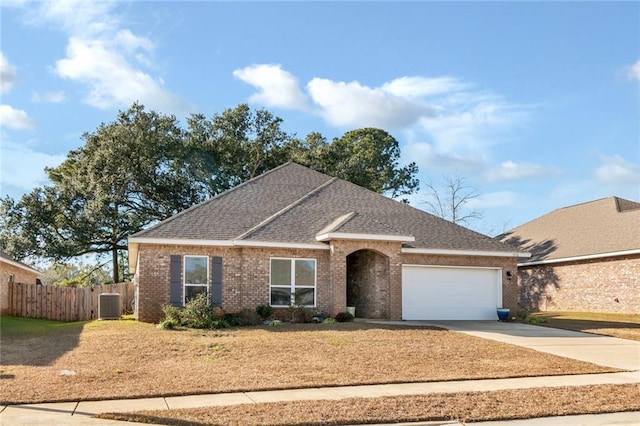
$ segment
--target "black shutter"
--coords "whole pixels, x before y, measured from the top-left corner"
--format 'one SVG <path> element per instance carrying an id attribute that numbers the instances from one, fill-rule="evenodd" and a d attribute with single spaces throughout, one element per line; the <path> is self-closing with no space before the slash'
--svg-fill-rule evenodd
<path id="1" fill-rule="evenodd" d="M 183 305 L 182 295 L 181 294 L 182 286 L 182 282 L 181 278 L 182 274 L 182 255 L 170 255 L 170 303 L 172 306 L 179 307 Z"/>
<path id="2" fill-rule="evenodd" d="M 211 302 L 213 306 L 222 306 L 222 257 L 215 256 L 211 258 Z"/>

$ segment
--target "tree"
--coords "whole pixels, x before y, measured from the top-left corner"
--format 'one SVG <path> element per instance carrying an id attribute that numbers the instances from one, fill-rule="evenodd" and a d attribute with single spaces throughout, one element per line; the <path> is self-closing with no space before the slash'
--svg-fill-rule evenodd
<path id="1" fill-rule="evenodd" d="M 314 169 L 359 185 L 379 193 L 388 195 L 393 198 L 411 194 L 417 190 L 419 182 L 416 177 L 418 170 L 417 165 L 413 163 L 403 167 L 399 166 L 400 150 L 397 140 L 384 130 L 372 128 L 364 128 L 347 132 L 339 138 L 335 138 L 332 143 L 328 144 L 325 138 L 318 133 L 310 133 L 304 141 L 299 141 L 289 147 L 291 158 Z"/>
<path id="2" fill-rule="evenodd" d="M 439 217 L 457 224 L 462 224 L 469 225 L 469 221 L 480 219 L 483 217 L 482 213 L 475 209 L 468 210 L 466 206 L 472 199 L 478 198 L 480 194 L 477 188 L 468 183 L 467 179 L 458 175 L 452 176 L 444 176 L 441 188 L 439 188 L 430 181 L 425 183 L 427 199 L 423 203 L 427 205 L 430 212 Z"/>
<path id="3" fill-rule="evenodd" d="M 16 203 L 5 199 L 2 207 L 8 211 L 9 218 L 4 220 L 12 227 L 3 227 L 2 242 L 16 257 L 39 256 L 59 261 L 90 253 L 112 253 L 114 283 L 119 281 L 118 266 L 118 250 L 127 250 L 126 238 L 153 223 L 164 219 L 198 202 L 204 200 L 186 162 L 190 155 L 184 141 L 183 132 L 174 117 L 145 111 L 143 106 L 136 103 L 129 110 L 119 113 L 116 122 L 101 124 L 95 132 L 83 134 L 86 145 L 69 153 L 66 160 L 58 167 L 45 169 L 53 185 L 37 188 Z"/>
<path id="4" fill-rule="evenodd" d="M 197 175 L 197 179 L 209 196 L 213 196 L 261 174 L 287 161 L 287 146 L 293 138 L 281 129 L 282 119 L 263 109 L 253 111 L 244 103 L 233 109 L 227 109 L 221 114 L 214 115 L 210 120 L 201 114 L 194 114 L 188 120 L 188 143 L 194 157 L 189 160 Z"/>

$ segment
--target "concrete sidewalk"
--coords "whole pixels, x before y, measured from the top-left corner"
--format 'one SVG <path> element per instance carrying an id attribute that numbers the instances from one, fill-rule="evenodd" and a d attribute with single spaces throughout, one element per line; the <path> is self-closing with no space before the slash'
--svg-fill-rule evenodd
<path id="1" fill-rule="evenodd" d="M 303 389 L 182 396 L 119 400 L 87 401 L 41 404 L 5 406 L 0 414 L 0 423 L 16 425 L 73 424 L 99 424 L 103 425 L 127 423 L 89 418 L 95 414 L 107 412 L 126 412 L 142 410 L 160 410 L 273 402 L 311 400 L 337 400 L 356 397 L 367 398 L 438 393 L 452 393 L 470 391 L 489 391 L 507 389 L 521 389 L 543 387 L 576 386 L 598 384 L 617 384 L 640 383 L 640 371 L 632 372 L 582 375 L 533 377 L 525 378 L 476 380 L 359 386 L 333 387 Z M 638 420 L 637 413 L 626 414 L 629 419 Z M 425 424 L 444 424 L 435 422 Z"/>

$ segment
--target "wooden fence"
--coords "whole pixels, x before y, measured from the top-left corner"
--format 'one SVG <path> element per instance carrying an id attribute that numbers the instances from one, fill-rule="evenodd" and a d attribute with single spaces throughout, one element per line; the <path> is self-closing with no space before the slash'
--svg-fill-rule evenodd
<path id="1" fill-rule="evenodd" d="M 125 283 L 109 284 L 99 286 L 83 288 L 71 288 L 19 283 L 5 283 L 1 285 L 8 285 L 7 292 L 7 304 L 2 304 L 8 308 L 4 314 L 13 316 L 40 318 L 62 321 L 77 321 L 97 319 L 99 314 L 99 294 L 104 293 L 120 293 L 123 313 L 132 313 L 134 300 L 134 285 L 130 282 Z"/>

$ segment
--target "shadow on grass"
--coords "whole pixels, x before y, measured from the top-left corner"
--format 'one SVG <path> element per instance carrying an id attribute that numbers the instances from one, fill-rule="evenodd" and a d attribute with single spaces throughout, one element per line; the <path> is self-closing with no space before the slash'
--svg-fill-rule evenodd
<path id="1" fill-rule="evenodd" d="M 31 318 L 3 316 L 0 320 L 0 339 L 2 343 L 0 347 L 1 366 L 14 365 L 43 366 L 49 365 L 61 356 L 77 347 L 82 330 L 87 321 L 77 322 L 62 322 Z"/>
<path id="2" fill-rule="evenodd" d="M 151 415 L 119 413 L 103 413 L 96 416 L 96 418 L 120 421 L 132 422 L 173 426 L 205 426 L 213 424 L 211 423 L 203 423 L 172 418 Z"/>

